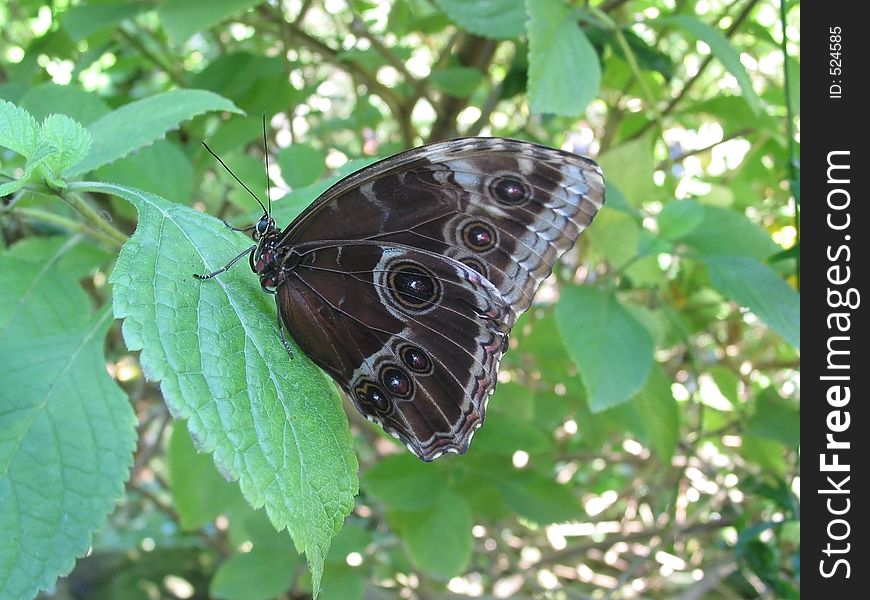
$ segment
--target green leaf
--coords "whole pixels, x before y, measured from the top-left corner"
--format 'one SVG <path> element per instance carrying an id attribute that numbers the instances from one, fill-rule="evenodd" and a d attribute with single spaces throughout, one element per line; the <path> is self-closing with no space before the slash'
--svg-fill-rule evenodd
<path id="1" fill-rule="evenodd" d="M 27 158 L 31 157 L 36 152 L 39 128 L 35 119 L 25 110 L 9 102 L 0 99 L 0 147 L 5 147 Z"/>
<path id="2" fill-rule="evenodd" d="M 740 55 L 728 39 L 718 30 L 692 16 L 686 15 L 676 15 L 659 18 L 646 23 L 651 26 L 676 26 L 704 42 L 710 47 L 712 53 L 735 78 L 739 82 L 743 97 L 756 115 L 761 112 L 760 100 L 753 89 L 751 80 L 740 60 Z"/>
<path id="3" fill-rule="evenodd" d="M 46 177 L 54 184 L 60 184 L 59 176 L 62 172 L 80 162 L 87 154 L 91 146 L 91 137 L 88 131 L 78 122 L 65 115 L 59 114 L 55 114 L 47 116 L 39 130 L 40 144 L 52 147 L 52 152 L 43 163 L 43 168 L 48 170 Z"/>
<path id="4" fill-rule="evenodd" d="M 640 207 L 645 203 L 656 198 L 659 194 L 659 190 L 655 185 L 653 178 L 655 169 L 653 153 L 653 139 L 651 135 L 646 135 L 612 148 L 597 158 L 609 185 L 615 185 L 634 207 Z"/>
<path id="5" fill-rule="evenodd" d="M 11 279 L 31 280 L 27 289 L 15 288 L 0 320 L 13 319 L 0 338 L 0 464 L 0 528 L 4 533 L 4 543 L 0 545 L 0 580 L 5 598 L 29 598 L 52 587 L 57 577 L 71 571 L 75 558 L 86 554 L 93 534 L 123 494 L 136 440 L 136 421 L 129 401 L 106 372 L 103 348 L 105 335 L 112 321 L 108 308 L 89 319 L 87 298 L 83 306 L 74 296 L 69 299 L 84 315 L 67 323 L 53 311 L 59 292 L 50 285 L 59 276 L 49 264 L 33 265 L 3 257 L 0 261 L 0 284 L 7 296 L 11 290 L 5 284 Z M 9 305 L 24 303 L 10 316 Z M 33 329 L 36 318 L 42 321 L 40 329 Z"/>
<path id="6" fill-rule="evenodd" d="M 51 83 L 44 83 L 30 89 L 20 100 L 20 106 L 30 112 L 36 119 L 41 120 L 53 113 L 63 114 L 83 124 L 87 125 L 111 112 L 109 105 L 98 96 L 92 93 L 71 85 L 58 85 Z"/>
<path id="7" fill-rule="evenodd" d="M 239 109 L 231 102 L 208 91 L 187 89 L 166 92 L 127 104 L 91 124 L 88 128 L 93 138 L 92 151 L 83 161 L 65 173 L 71 177 L 81 175 L 125 156 L 137 149 L 151 144 L 169 131 L 177 128 L 180 122 L 210 111 L 224 111 L 240 113 Z"/>
<path id="8" fill-rule="evenodd" d="M 800 347 L 800 295 L 767 265 L 751 258 L 740 256 L 706 256 L 703 261 L 707 264 L 713 286 L 728 297 L 748 308 L 796 349 Z"/>
<path id="9" fill-rule="evenodd" d="M 686 200 L 682 201 L 673 201 L 666 204 L 658 217 L 659 232 L 662 238 L 669 240 L 677 240 L 689 234 L 701 225 L 705 215 L 705 210 L 703 206 L 694 200 Z"/>
<path id="10" fill-rule="evenodd" d="M 73 40 L 80 41 L 101 30 L 116 26 L 124 20 L 134 16 L 143 10 L 143 4 L 134 2 L 128 3 L 104 3 L 73 6 L 66 11 L 61 18 L 61 25 L 67 32 Z"/>
<path id="11" fill-rule="evenodd" d="M 523 0 L 478 0 L 471 2 L 464 0 L 436 0 L 436 5 L 442 9 L 456 24 L 469 31 L 483 37 L 498 39 L 516 39 L 525 33 L 526 14 Z"/>
<path id="12" fill-rule="evenodd" d="M 649 437 L 649 442 L 663 464 L 669 465 L 679 439 L 680 411 L 670 387 L 671 381 L 667 374 L 659 365 L 653 367 L 645 386 L 632 398 L 632 404 L 640 415 L 644 427 Z"/>
<path id="13" fill-rule="evenodd" d="M 296 143 L 283 149 L 277 154 L 277 160 L 281 170 L 281 176 L 290 187 L 294 189 L 312 184 L 318 180 L 325 170 L 325 157 L 323 152 L 308 144 Z"/>
<path id="14" fill-rule="evenodd" d="M 766 231 L 740 212 L 730 209 L 704 205 L 692 199 L 669 203 L 661 214 L 680 211 L 679 215 L 668 214 L 665 221 L 671 241 L 686 244 L 703 255 L 741 255 L 764 261 L 779 250 Z M 683 227 L 681 231 L 674 231 L 679 226 L 673 222 L 681 217 L 688 219 L 695 224 L 693 228 Z M 701 220 L 696 217 L 700 210 Z"/>
<path id="15" fill-rule="evenodd" d="M 294 568 L 299 561 L 298 555 L 289 550 L 281 552 L 271 548 L 260 548 L 256 546 L 248 553 L 236 553 L 221 564 L 211 581 L 209 590 L 212 597 L 224 600 L 270 600 L 281 595 L 291 586 L 294 578 Z"/>
<path id="16" fill-rule="evenodd" d="M 201 451 L 213 452 L 216 465 L 226 477 L 239 480 L 243 495 L 256 509 L 265 505 L 268 516 L 277 529 L 288 528 L 299 551 L 306 553 L 317 590 L 328 545 L 352 507 L 358 487 L 356 458 L 352 451 L 347 421 L 333 383 L 298 349 L 292 361 L 280 342 L 272 299 L 262 293 L 256 277 L 241 265 L 210 281 L 200 282 L 191 275 L 216 270 L 251 242 L 242 234 L 228 230 L 220 221 L 147 193 L 108 184 L 78 184 L 77 189 L 115 195 L 133 203 L 140 213 L 138 228 L 122 250 L 112 276 L 115 315 L 124 319 L 123 336 L 130 350 L 142 350 L 140 361 L 148 378 L 160 382 L 165 401 L 176 418 L 187 419 L 192 438 Z"/>
<path id="17" fill-rule="evenodd" d="M 454 97 L 463 98 L 470 96 L 483 80 L 483 75 L 479 70 L 469 67 L 449 67 L 431 73 L 428 79 L 433 86 L 442 91 Z"/>
<path id="18" fill-rule="evenodd" d="M 586 233 L 592 245 L 601 252 L 602 257 L 617 268 L 638 257 L 638 245 L 640 240 L 641 228 L 631 216 L 623 212 L 604 206 L 597 214 L 595 220 Z"/>
<path id="19" fill-rule="evenodd" d="M 501 478 L 496 484 L 500 491 L 504 502 L 519 515 L 531 521 L 542 525 L 583 519 L 584 511 L 577 497 L 572 493 L 571 488 L 546 478 L 532 471 L 514 470 Z"/>
<path id="20" fill-rule="evenodd" d="M 653 343 L 649 332 L 630 312 L 625 309 L 613 294 L 588 287 L 575 286 L 564 289 L 556 308 L 556 319 L 566 348 L 579 367 L 588 395 L 589 406 L 592 412 L 598 412 L 626 401 L 641 389 L 649 375 L 653 360 Z"/>
<path id="21" fill-rule="evenodd" d="M 746 425 L 746 433 L 777 441 L 789 448 L 797 448 L 800 442 L 800 412 L 799 405 L 795 402 L 781 398 L 772 388 L 767 388 L 759 394 L 756 404 L 756 412 Z"/>
<path id="22" fill-rule="evenodd" d="M 533 113 L 551 113 L 564 116 L 578 116 L 583 114 L 587 106 L 598 94 L 601 81 L 601 69 L 597 53 L 579 26 L 576 14 L 560 0 L 526 0 L 526 9 L 530 18 L 528 27 L 529 47 L 529 70 L 528 83 L 530 108 Z"/>
<path id="23" fill-rule="evenodd" d="M 157 7 L 157 14 L 163 26 L 173 43 L 179 45 L 186 41 L 194 33 L 206 30 L 232 16 L 236 16 L 249 8 L 260 4 L 263 0 L 213 0 L 209 2 L 201 2 L 197 0 L 165 0 Z"/>
<path id="24" fill-rule="evenodd" d="M 169 140 L 157 140 L 153 145 L 143 148 L 132 154 L 111 164 L 99 168 L 95 175 L 97 179 L 129 187 L 134 187 L 182 204 L 189 204 L 193 193 L 194 172 L 190 160 L 178 144 Z"/>
<path id="25" fill-rule="evenodd" d="M 553 446 L 552 438 L 530 423 L 497 410 L 493 407 L 487 414 L 486 425 L 475 436 L 474 452 L 479 451 L 511 456 L 518 450 L 522 450 L 532 454 L 550 450 Z"/>
<path id="26" fill-rule="evenodd" d="M 412 560 L 417 567 L 429 574 L 439 577 L 448 578 L 461 574 L 467 567 L 471 558 L 473 543 L 471 532 L 473 523 L 471 510 L 464 498 L 450 491 L 444 491 L 438 497 L 433 506 L 424 511 L 402 515 L 402 537 Z"/>
<path id="27" fill-rule="evenodd" d="M 446 477 L 439 467 L 424 463 L 409 454 L 400 454 L 383 459 L 366 471 L 362 479 L 362 485 L 364 490 L 388 506 L 400 510 L 417 510 L 430 506 L 434 503 L 446 484 Z"/>
<path id="28" fill-rule="evenodd" d="M 365 591 L 365 581 L 359 569 L 343 564 L 329 563 L 326 569 L 319 599 L 324 600 L 363 600 Z"/>
<path id="29" fill-rule="evenodd" d="M 167 452 L 167 459 L 169 470 L 169 486 L 175 507 L 179 515 L 182 528 L 189 530 L 195 530 L 225 513 L 240 500 L 238 489 L 223 478 L 215 468 L 214 462 L 209 455 L 197 452 L 186 428 L 180 425 L 173 428 Z"/>

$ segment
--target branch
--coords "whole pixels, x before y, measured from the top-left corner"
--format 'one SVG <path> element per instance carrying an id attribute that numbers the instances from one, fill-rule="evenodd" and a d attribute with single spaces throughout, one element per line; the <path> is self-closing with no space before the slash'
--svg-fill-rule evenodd
<path id="1" fill-rule="evenodd" d="M 409 147 L 413 145 L 415 134 L 410 119 L 410 109 L 402 98 L 392 89 L 379 82 L 376 77 L 355 61 L 339 59 L 340 52 L 307 33 L 296 23 L 288 23 L 287 28 L 298 42 L 305 47 L 327 59 L 337 66 L 346 70 L 353 76 L 360 81 L 373 93 L 381 97 L 390 108 L 399 125 L 405 145 Z"/>
<path id="2" fill-rule="evenodd" d="M 498 42 L 475 35 L 463 33 L 457 37 L 458 48 L 450 52 L 449 45 L 441 57 L 451 54 L 456 56 L 458 64 L 462 66 L 475 68 L 485 75 L 496 49 Z M 459 98 L 443 94 L 441 98 L 440 106 L 435 106 L 438 116 L 432 127 L 429 137 L 430 142 L 449 138 L 457 135 L 456 119 L 458 115 L 468 104 L 468 98 Z"/>
<path id="3" fill-rule="evenodd" d="M 660 115 L 663 118 L 670 114 L 681 100 L 686 97 L 688 91 L 695 85 L 714 58 L 711 53 L 703 61 L 695 75 L 688 80 L 680 91 L 679 94 L 672 98 L 666 107 L 661 111 Z M 733 22 L 726 32 L 724 37 L 731 38 L 746 19 L 759 0 L 750 0 L 740 13 L 735 18 Z M 641 137 L 655 122 L 650 120 L 631 137 L 634 139 Z"/>
<path id="4" fill-rule="evenodd" d="M 350 28 L 357 36 L 368 40 L 374 49 L 393 67 L 397 70 L 414 89 L 418 99 L 421 98 L 427 100 L 437 111 L 440 107 L 430 98 L 428 86 L 425 82 L 413 76 L 408 70 L 404 62 L 376 36 L 370 32 L 362 20 L 354 14 Z M 417 102 L 411 102 L 412 105 Z"/>

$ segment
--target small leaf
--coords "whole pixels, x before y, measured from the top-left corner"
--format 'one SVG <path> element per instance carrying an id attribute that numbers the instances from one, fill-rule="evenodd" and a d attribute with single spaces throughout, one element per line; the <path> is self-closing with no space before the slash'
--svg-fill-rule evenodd
<path id="1" fill-rule="evenodd" d="M 325 572 L 319 600 L 363 600 L 365 592 L 365 581 L 359 569 L 352 568 L 345 564 L 332 563 L 327 565 Z"/>
<path id="2" fill-rule="evenodd" d="M 27 158 L 31 157 L 37 149 L 37 142 L 39 129 L 36 120 L 24 109 L 4 100 L 0 100 L 0 147 L 5 147 Z"/>
<path id="3" fill-rule="evenodd" d="M 526 9 L 530 17 L 528 28 L 529 44 L 529 103 L 533 114 L 550 113 L 565 116 L 578 116 L 583 114 L 587 106 L 598 94 L 601 81 L 601 69 L 597 53 L 580 27 L 575 13 L 559 0 L 526 0 Z"/>
<path id="4" fill-rule="evenodd" d="M 709 256 L 704 258 L 714 287 L 725 295 L 751 310 L 772 329 L 781 335 L 790 344 L 796 348 L 800 347 L 800 296 L 778 274 L 765 264 L 751 258 L 740 256 Z"/>
<path id="5" fill-rule="evenodd" d="M 466 568 L 471 558 L 473 543 L 471 532 L 473 523 L 471 510 L 468 504 L 461 496 L 449 491 L 445 491 L 437 497 L 437 502 L 430 508 L 422 512 L 405 514 L 402 520 L 402 536 L 412 561 L 424 572 L 440 577 L 448 578 L 461 574 Z"/>
<path id="6" fill-rule="evenodd" d="M 438 89 L 454 97 L 463 98 L 470 96 L 483 80 L 483 75 L 478 69 L 467 67 L 451 67 L 436 71 L 430 74 L 429 81 Z"/>
<path id="7" fill-rule="evenodd" d="M 446 484 L 446 478 L 440 469 L 424 463 L 409 454 L 401 454 L 383 459 L 366 471 L 362 481 L 363 488 L 370 494 L 388 506 L 400 510 L 418 510 L 434 503 Z"/>
<path id="8" fill-rule="evenodd" d="M 679 439 L 680 411 L 670 387 L 670 380 L 666 372 L 659 366 L 654 366 L 645 385 L 632 400 L 632 404 L 641 416 L 642 423 L 649 437 L 649 442 L 663 464 L 669 465 Z"/>
<path id="9" fill-rule="evenodd" d="M 655 200 L 659 192 L 655 185 L 653 176 L 655 169 L 653 157 L 653 144 L 651 135 L 645 135 L 641 137 L 610 149 L 599 157 L 598 161 L 610 184 L 615 185 L 634 207 L 640 207 L 651 200 Z"/>
<path id="10" fill-rule="evenodd" d="M 135 2 L 127 3 L 106 3 L 72 6 L 61 16 L 61 25 L 67 32 L 73 40 L 80 41 L 101 30 L 116 26 L 126 19 L 134 16 L 143 10 L 143 5 Z"/>
<path id="11" fill-rule="evenodd" d="M 777 441 L 789 448 L 797 448 L 800 443 L 800 412 L 799 405 L 795 402 L 781 398 L 772 388 L 766 388 L 758 396 L 756 403 L 756 412 L 746 425 L 746 433 Z"/>
<path id="12" fill-rule="evenodd" d="M 55 185 L 61 183 L 60 176 L 63 171 L 79 163 L 87 154 L 91 146 L 91 137 L 89 132 L 78 122 L 65 115 L 59 114 L 52 114 L 45 119 L 40 129 L 39 136 L 39 144 L 51 147 L 52 151 L 43 163 L 43 168 L 47 170 L 46 177 Z"/>
<path id="13" fill-rule="evenodd" d="M 486 427 L 482 428 L 475 438 L 475 452 L 479 451 L 511 456 L 518 450 L 522 450 L 532 454 L 550 450 L 553 446 L 552 439 L 541 430 L 529 423 L 496 410 L 490 410 L 487 416 Z"/>
<path id="14" fill-rule="evenodd" d="M 299 556 L 291 551 L 278 552 L 271 548 L 260 548 L 256 546 L 248 553 L 236 553 L 222 563 L 211 581 L 209 590 L 212 597 L 224 600 L 270 600 L 283 594 L 292 584 L 294 577 L 294 568 L 299 561 Z"/>
<path id="15" fill-rule="evenodd" d="M 166 92 L 127 104 L 91 124 L 88 128 L 93 140 L 92 151 L 84 160 L 65 173 L 71 177 L 81 175 L 125 156 L 137 149 L 151 144 L 178 126 L 180 122 L 206 112 L 213 111 L 241 112 L 233 103 L 211 92 L 201 90 L 187 89 Z"/>
<path id="16" fill-rule="evenodd" d="M 224 513 L 241 499 L 238 488 L 223 478 L 214 467 L 214 462 L 209 455 L 197 452 L 186 428 L 180 425 L 173 428 L 167 452 L 167 459 L 169 470 L 169 486 L 175 507 L 179 515 L 181 526 L 187 530 L 196 530 Z"/>
<path id="17" fill-rule="evenodd" d="M 480 36 L 495 39 L 516 39 L 525 33 L 525 27 L 526 15 L 523 0 L 476 0 L 472 3 L 465 0 L 436 0 L 436 4 L 456 23 L 461 27 Z"/>
<path id="18" fill-rule="evenodd" d="M 310 185 L 317 181 L 323 173 L 325 168 L 325 157 L 323 152 L 308 144 L 297 143 L 282 149 L 277 156 L 277 160 L 280 167 L 282 177 L 290 187 L 294 189 Z"/>
<path id="19" fill-rule="evenodd" d="M 646 22 L 651 26 L 677 26 L 704 42 L 710 47 L 712 53 L 735 78 L 738 82 L 742 91 L 744 99 L 756 115 L 761 112 L 760 100 L 754 90 L 749 75 L 740 60 L 739 54 L 725 35 L 716 29 L 692 16 L 686 15 L 676 15 L 660 18 Z"/>
<path id="20" fill-rule="evenodd" d="M 180 45 L 196 32 L 204 31 L 232 16 L 237 15 L 251 7 L 260 4 L 262 0 L 212 0 L 208 2 L 201 2 L 197 0 L 165 0 L 158 5 L 157 14 L 163 26 L 173 43 Z"/>
<path id="21" fill-rule="evenodd" d="M 642 387 L 648 378 L 653 360 L 653 343 L 649 332 L 631 313 L 624 308 L 614 295 L 588 287 L 575 286 L 564 289 L 556 310 L 556 317 L 562 338 L 569 353 L 576 362 L 589 396 L 588 401 L 591 412 L 598 412 L 626 401 Z"/>
<path id="22" fill-rule="evenodd" d="M 579 500 L 568 487 L 546 478 L 534 472 L 514 470 L 501 478 L 497 485 L 506 504 L 519 515 L 533 522 L 543 525 L 582 519 L 584 512 Z"/>
<path id="23" fill-rule="evenodd" d="M 671 241 L 684 243 L 704 255 L 726 255 L 733 256 L 740 255 L 754 258 L 759 261 L 763 261 L 779 250 L 766 231 L 741 212 L 730 209 L 700 204 L 693 200 L 685 200 L 667 205 L 678 205 L 683 214 L 694 213 L 700 209 L 701 219 L 697 220 L 697 215 L 690 217 L 697 224 L 690 229 L 677 232 L 672 230 L 673 237 L 668 237 Z M 666 208 L 664 212 L 672 210 Z"/>
<path id="24" fill-rule="evenodd" d="M 114 195 L 132 202 L 141 214 L 137 230 L 122 250 L 112 275 L 115 315 L 124 319 L 123 336 L 130 350 L 142 350 L 140 361 L 148 378 L 161 382 L 161 390 L 174 417 L 188 420 L 188 429 L 201 450 L 213 452 L 216 465 L 226 477 L 239 480 L 243 495 L 255 508 L 264 507 L 276 529 L 288 528 L 298 550 L 307 554 L 316 591 L 330 541 L 353 506 L 353 498 L 357 491 L 356 464 L 346 417 L 333 383 L 299 350 L 290 361 L 278 335 L 274 304 L 260 289 L 256 276 L 239 266 L 216 279 L 204 282 L 193 279 L 193 273 L 213 271 L 249 245 L 249 238 L 227 229 L 220 221 L 147 193 L 110 184 L 78 184 L 76 189 Z"/>

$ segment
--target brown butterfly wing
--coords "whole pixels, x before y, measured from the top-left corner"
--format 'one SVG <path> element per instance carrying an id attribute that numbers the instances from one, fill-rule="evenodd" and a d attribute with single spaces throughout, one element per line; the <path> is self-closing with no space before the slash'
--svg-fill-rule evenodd
<path id="1" fill-rule="evenodd" d="M 431 460 L 447 452 L 465 453 L 474 432 L 484 419 L 487 398 L 494 388 L 499 361 L 506 346 L 510 311 L 497 289 L 481 275 L 458 262 L 427 251 L 398 245 L 351 241 L 325 245 L 315 242 L 296 248 L 302 257 L 287 282 L 277 290 L 280 316 L 304 351 L 336 379 L 363 415 L 380 425 L 425 461 Z"/>
<path id="2" fill-rule="evenodd" d="M 495 138 L 466 138 L 425 146 L 376 163 L 335 184 L 285 230 L 280 244 L 304 256 L 277 292 L 281 317 L 305 352 L 336 379 L 366 417 L 379 423 L 425 461 L 447 452 L 465 452 L 475 429 L 482 423 L 508 333 L 520 313 L 528 308 L 541 281 L 550 273 L 557 258 L 572 246 L 604 201 L 604 183 L 599 167 L 587 158 L 525 142 Z M 441 290 L 423 307 L 414 307 L 434 288 Z"/>
<path id="3" fill-rule="evenodd" d="M 452 257 L 480 272 L 496 286 L 510 305 L 513 319 L 528 308 L 539 284 L 551 271 L 556 259 L 572 246 L 604 202 L 604 183 L 600 168 L 591 160 L 571 153 L 526 142 L 496 138 L 465 138 L 423 146 L 372 165 L 332 186 L 286 230 L 287 242 L 365 239 L 409 245 Z"/>

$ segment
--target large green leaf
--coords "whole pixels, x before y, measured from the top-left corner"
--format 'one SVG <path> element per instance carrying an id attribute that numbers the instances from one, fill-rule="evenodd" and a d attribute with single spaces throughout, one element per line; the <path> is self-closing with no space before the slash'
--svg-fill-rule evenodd
<path id="1" fill-rule="evenodd" d="M 564 289 L 556 310 L 556 319 L 566 348 L 579 367 L 583 381 L 588 392 L 589 407 L 595 413 L 626 401 L 634 394 L 639 391 L 646 381 L 653 363 L 653 341 L 648 331 L 611 293 L 588 287 L 575 286 Z"/>
<path id="2" fill-rule="evenodd" d="M 0 367 L 0 528 L 4 533 L 4 543 L 0 545 L 0 598 L 29 598 L 53 585 L 56 578 L 71 571 L 75 558 L 86 554 L 92 537 L 123 493 L 136 441 L 135 417 L 128 400 L 106 372 L 103 343 L 112 319 L 107 307 L 91 317 L 89 300 L 74 280 L 55 266 L 70 245 L 41 247 L 51 255 L 30 254 L 37 262 L 9 256 L 0 257 Z"/>
<path id="3" fill-rule="evenodd" d="M 114 314 L 124 319 L 123 334 L 129 349 L 142 350 L 140 360 L 148 378 L 160 382 L 166 401 L 175 418 L 187 419 L 190 432 L 200 450 L 213 452 L 216 465 L 229 478 L 238 479 L 245 498 L 255 507 L 264 506 L 276 528 L 288 528 L 298 549 L 306 553 L 317 588 L 330 541 L 351 509 L 358 485 L 348 425 L 333 383 L 298 349 L 291 361 L 280 341 L 272 299 L 261 292 L 256 277 L 241 265 L 213 280 L 200 282 L 192 274 L 216 270 L 250 243 L 243 235 L 229 230 L 218 220 L 144 192 L 108 184 L 91 183 L 75 186 L 79 189 L 119 196 L 136 205 L 140 220 L 135 234 L 123 248 L 110 280 L 114 285 Z"/>
<path id="4" fill-rule="evenodd" d="M 587 106 L 598 94 L 601 81 L 601 69 L 597 53 L 580 28 L 576 14 L 561 0 L 526 0 L 526 7 L 529 17 L 528 31 L 529 43 L 529 67 L 528 84 L 530 109 L 535 113 L 551 113 L 564 116 L 578 116 L 583 114 Z"/>
<path id="5" fill-rule="evenodd" d="M 464 0 L 436 0 L 436 4 L 456 23 L 463 28 L 471 32 L 484 37 L 498 39 L 510 39 L 520 37 L 525 31 L 526 14 L 523 0 L 478 0 L 471 2 Z"/>
<path id="6" fill-rule="evenodd" d="M 139 148 L 147 146 L 177 127 L 180 122 L 210 111 L 242 112 L 232 102 L 211 92 L 203 90 L 186 89 L 165 92 L 127 104 L 92 123 L 88 128 L 93 139 L 91 151 L 84 160 L 66 171 L 65 176 L 73 177 L 86 173 L 125 156 Z"/>
<path id="7" fill-rule="evenodd" d="M 787 342 L 796 348 L 800 347 L 800 295 L 782 279 L 775 271 L 765 264 L 746 256 L 708 256 L 703 259 L 709 270 L 711 280 L 715 288 L 730 298 L 751 310 L 772 329 L 784 337 Z"/>

